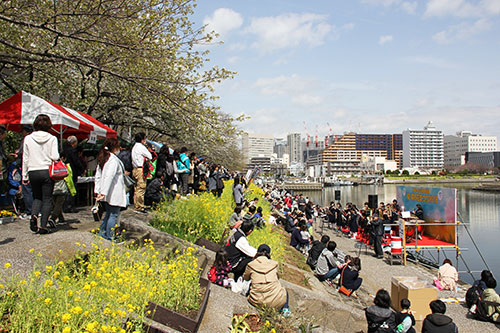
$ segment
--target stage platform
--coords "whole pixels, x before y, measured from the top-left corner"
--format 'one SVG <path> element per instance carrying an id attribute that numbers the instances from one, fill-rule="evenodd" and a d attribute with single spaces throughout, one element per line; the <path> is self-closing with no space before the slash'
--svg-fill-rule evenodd
<path id="1" fill-rule="evenodd" d="M 455 247 L 455 245 L 451 243 L 446 242 L 426 235 L 422 235 L 422 239 L 421 240 L 419 239 L 416 243 L 415 241 L 409 242 L 406 243 L 406 247 L 417 247 L 415 246 L 422 247 Z"/>

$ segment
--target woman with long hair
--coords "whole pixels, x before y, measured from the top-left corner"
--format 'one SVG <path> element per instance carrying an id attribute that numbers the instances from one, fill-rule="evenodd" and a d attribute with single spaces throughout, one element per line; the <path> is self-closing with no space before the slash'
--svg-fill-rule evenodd
<path id="1" fill-rule="evenodd" d="M 58 150 L 57 138 L 48 132 L 52 126 L 49 116 L 40 113 L 35 119 L 33 124 L 34 132 L 25 137 L 23 145 L 22 172 L 23 184 L 31 183 L 33 194 L 32 214 L 30 221 L 30 231 L 46 234 L 50 233 L 47 224 L 52 207 L 52 195 L 54 187 L 54 182 L 49 175 L 49 166 L 60 158 Z M 38 216 L 41 211 L 41 218 L 40 229 L 38 226 Z"/>
<path id="2" fill-rule="evenodd" d="M 116 156 L 120 150 L 120 144 L 118 140 L 114 138 L 109 138 L 104 141 L 103 146 L 97 157 L 97 167 L 95 179 L 95 186 L 96 200 L 103 203 L 106 211 L 105 215 L 101 222 L 99 234 L 102 238 L 115 242 L 115 234 L 114 230 L 119 227 L 119 218 L 121 209 L 127 206 L 125 183 L 124 185 L 124 167 L 120 159 Z"/>

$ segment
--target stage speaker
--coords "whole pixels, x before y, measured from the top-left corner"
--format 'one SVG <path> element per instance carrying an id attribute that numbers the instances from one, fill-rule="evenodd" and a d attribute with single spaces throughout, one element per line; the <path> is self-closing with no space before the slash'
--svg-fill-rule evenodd
<path id="1" fill-rule="evenodd" d="M 374 209 L 376 209 L 378 206 L 378 195 L 368 195 L 368 200 L 369 208 Z"/>
<path id="2" fill-rule="evenodd" d="M 336 201 L 340 201 L 341 199 L 341 191 L 339 190 L 335 190 L 335 199 Z"/>

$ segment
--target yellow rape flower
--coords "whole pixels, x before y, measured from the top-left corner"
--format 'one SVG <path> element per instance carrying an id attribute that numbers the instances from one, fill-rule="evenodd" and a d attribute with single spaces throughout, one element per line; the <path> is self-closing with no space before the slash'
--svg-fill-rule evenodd
<path id="1" fill-rule="evenodd" d="M 52 302 L 51 298 L 46 298 L 44 301 L 44 302 L 46 305 L 50 305 Z"/>
<path id="2" fill-rule="evenodd" d="M 71 318 L 71 314 L 67 313 L 66 313 L 62 315 L 61 320 L 64 322 L 62 323 L 67 323 Z"/>
<path id="3" fill-rule="evenodd" d="M 11 267 L 11 264 L 7 262 L 8 263 L 5 263 L 4 267 L 7 269 Z"/>
<path id="4" fill-rule="evenodd" d="M 63 331 L 61 332 L 66 333 L 70 333 L 71 332 L 71 328 L 67 326 L 63 329 Z"/>

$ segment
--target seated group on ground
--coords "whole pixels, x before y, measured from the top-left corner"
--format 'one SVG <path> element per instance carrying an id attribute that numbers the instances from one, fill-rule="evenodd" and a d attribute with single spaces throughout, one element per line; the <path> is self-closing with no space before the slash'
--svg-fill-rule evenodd
<path id="1" fill-rule="evenodd" d="M 395 312 L 391 310 L 391 299 L 389 294 L 385 289 L 380 289 L 377 293 L 374 300 L 374 304 L 365 309 L 365 313 L 368 326 L 368 333 L 396 332 L 401 333 L 412 333 L 416 332 L 413 326 L 415 325 L 415 319 L 411 312 L 411 302 L 407 299 L 402 299 L 400 304 L 402 309 L 402 312 Z M 440 300 L 433 300 L 429 305 L 431 313 L 427 315 L 422 324 L 422 333 L 458 333 L 458 328 L 451 318 L 445 315 L 446 311 L 446 304 Z"/>

